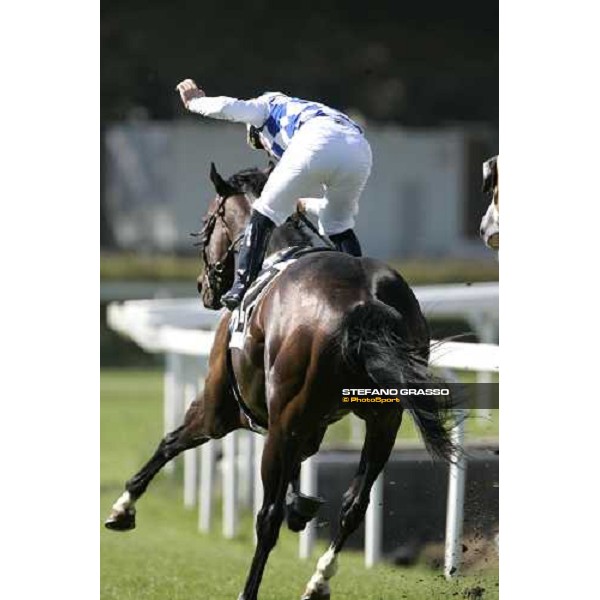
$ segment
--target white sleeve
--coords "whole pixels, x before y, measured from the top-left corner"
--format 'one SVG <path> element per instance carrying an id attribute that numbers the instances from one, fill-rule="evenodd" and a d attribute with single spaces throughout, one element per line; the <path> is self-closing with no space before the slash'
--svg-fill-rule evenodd
<path id="1" fill-rule="evenodd" d="M 188 110 L 206 117 L 250 124 L 260 128 L 267 120 L 269 113 L 269 106 L 267 101 L 259 98 L 248 100 L 241 100 L 229 97 L 220 96 L 218 97 L 209 97 L 193 98 L 188 104 Z"/>

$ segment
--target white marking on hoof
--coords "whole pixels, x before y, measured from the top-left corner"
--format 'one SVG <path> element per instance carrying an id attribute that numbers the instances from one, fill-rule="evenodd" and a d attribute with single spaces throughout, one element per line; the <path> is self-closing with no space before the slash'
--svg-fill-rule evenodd
<path id="1" fill-rule="evenodd" d="M 123 514 L 129 509 L 133 507 L 134 503 L 129 492 L 125 491 L 117 500 L 112 507 L 112 515 Z"/>
<path id="2" fill-rule="evenodd" d="M 329 594 L 330 590 L 328 580 L 336 574 L 338 566 L 337 559 L 337 555 L 332 547 L 329 547 L 327 551 L 318 560 L 316 569 L 308 583 L 306 589 L 305 594 L 309 596 L 314 593 L 325 596 Z"/>
<path id="3" fill-rule="evenodd" d="M 331 594 L 330 589 L 330 584 L 326 581 L 322 582 L 318 584 L 313 584 L 311 579 L 303 595 L 302 599 L 308 598 L 316 600 L 322 598 L 329 598 Z"/>

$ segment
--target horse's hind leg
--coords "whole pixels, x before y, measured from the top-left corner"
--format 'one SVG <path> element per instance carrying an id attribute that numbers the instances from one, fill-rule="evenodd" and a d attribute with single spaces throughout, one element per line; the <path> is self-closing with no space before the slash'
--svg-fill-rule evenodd
<path id="1" fill-rule="evenodd" d="M 309 582 L 301 600 L 328 600 L 330 597 L 330 589 L 329 580 L 334 576 L 337 571 L 337 559 L 335 551 L 332 550 L 333 542 L 327 551 L 318 561 L 316 570 Z M 349 508 L 354 500 L 363 482 L 366 468 L 366 448 L 367 444 L 365 443 L 362 449 L 359 465 L 356 473 L 348 489 L 344 494 L 339 519 L 338 529 L 341 529 L 343 516 Z"/>
<path id="2" fill-rule="evenodd" d="M 277 541 L 285 513 L 285 499 L 288 486 L 296 471 L 300 458 L 298 452 L 299 440 L 285 431 L 283 427 L 270 423 L 262 459 L 261 471 L 264 493 L 262 506 L 257 516 L 256 526 L 257 538 L 257 545 L 249 573 L 243 591 L 238 600 L 256 600 L 266 564 L 270 553 Z"/>
<path id="3" fill-rule="evenodd" d="M 345 494 L 340 515 L 338 532 L 328 549 L 320 558 L 315 571 L 308 584 L 304 594 L 301 600 L 328 600 L 330 596 L 329 580 L 334 576 L 337 570 L 337 556 L 348 538 L 357 528 L 363 520 L 370 500 L 370 492 L 373 485 L 388 459 L 395 442 L 396 435 L 403 415 L 399 412 L 392 414 L 388 414 L 367 420 L 366 435 L 361 455 L 360 464 L 356 475 L 349 489 Z"/>

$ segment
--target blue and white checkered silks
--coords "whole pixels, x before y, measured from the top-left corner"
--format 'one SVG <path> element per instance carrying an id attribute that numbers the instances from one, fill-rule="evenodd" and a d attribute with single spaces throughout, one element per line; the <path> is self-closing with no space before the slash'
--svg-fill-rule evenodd
<path id="1" fill-rule="evenodd" d="M 275 158 L 280 159 L 295 134 L 301 126 L 312 118 L 326 116 L 337 122 L 351 126 L 362 132 L 361 128 L 346 115 L 321 103 L 302 100 L 297 98 L 290 97 L 280 93 L 265 93 L 261 98 L 267 99 L 269 106 L 269 115 L 262 127 L 258 129 L 263 147 Z"/>

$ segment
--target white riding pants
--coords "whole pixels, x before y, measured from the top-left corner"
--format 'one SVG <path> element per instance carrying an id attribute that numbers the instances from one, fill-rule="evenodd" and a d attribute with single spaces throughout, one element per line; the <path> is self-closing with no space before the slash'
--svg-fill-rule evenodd
<path id="1" fill-rule="evenodd" d="M 317 210 L 321 228 L 328 234 L 340 233 L 354 226 L 360 197 L 370 174 L 372 163 L 372 155 L 370 145 L 363 135 L 351 126 L 338 123 L 327 117 L 317 117 L 305 123 L 292 139 L 282 158 L 271 174 L 259 199 L 254 202 L 253 208 L 271 219 L 276 225 L 280 225 L 294 212 L 298 199 L 313 195 L 317 189 L 324 193 L 324 197 L 308 204 L 309 210 Z"/>

